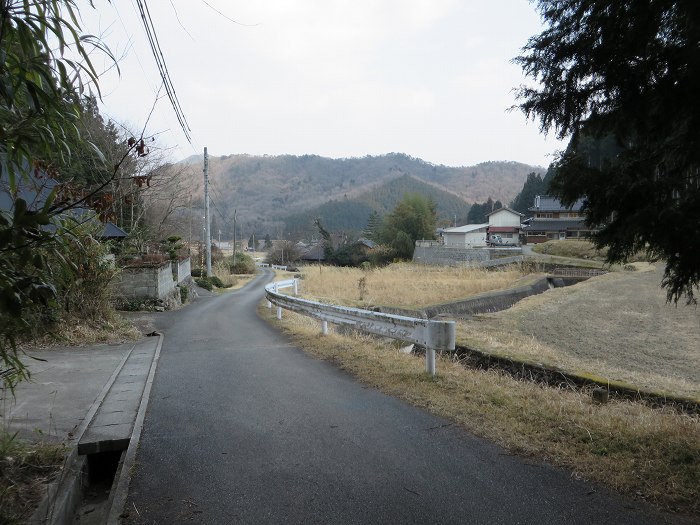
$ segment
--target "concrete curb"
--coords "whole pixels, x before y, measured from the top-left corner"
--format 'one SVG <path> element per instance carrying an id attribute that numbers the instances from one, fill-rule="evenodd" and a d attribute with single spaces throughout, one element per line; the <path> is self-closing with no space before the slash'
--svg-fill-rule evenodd
<path id="1" fill-rule="evenodd" d="M 64 467 L 59 478 L 48 487 L 46 495 L 27 523 L 29 525 L 41 524 L 60 525 L 74 522 L 74 514 L 81 501 L 81 493 L 87 458 L 77 454 L 77 445 L 96 413 L 124 365 L 135 348 L 135 343 L 122 359 L 98 396 L 93 403 L 70 443 L 70 451 L 64 463 Z"/>
<path id="2" fill-rule="evenodd" d="M 144 390 L 128 448 L 125 453 L 118 472 L 118 479 L 110 494 L 111 501 L 109 507 L 108 516 L 106 522 L 109 525 L 117 525 L 121 523 L 121 519 L 128 495 L 129 487 L 136 456 L 152 386 L 164 338 L 163 334 L 158 334 L 159 339 L 151 366 L 149 374 Z"/>

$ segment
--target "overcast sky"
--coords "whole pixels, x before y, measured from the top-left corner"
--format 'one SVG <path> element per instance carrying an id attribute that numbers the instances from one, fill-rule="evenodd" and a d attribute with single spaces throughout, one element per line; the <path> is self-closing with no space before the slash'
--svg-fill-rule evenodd
<path id="1" fill-rule="evenodd" d="M 437 164 L 459 166 L 494 160 L 510 160 L 546 166 L 552 159 L 551 154 L 564 146 L 551 136 L 545 139 L 520 111 L 507 111 L 515 103 L 512 90 L 523 81 L 520 68 L 510 63 L 530 36 L 541 31 L 540 18 L 529 0 L 273 0 L 244 2 L 239 0 L 150 0 L 149 9 L 175 90 L 192 132 L 192 145 L 187 142 L 164 91 L 149 118 L 161 82 L 134 0 L 97 1 L 98 11 L 83 10 L 85 30 L 102 35 L 119 60 L 120 77 L 113 70 L 102 77 L 103 112 L 113 119 L 158 136 L 157 144 L 169 148 L 173 161 L 202 151 L 206 145 L 210 154 L 315 154 L 336 158 L 400 152 Z"/>

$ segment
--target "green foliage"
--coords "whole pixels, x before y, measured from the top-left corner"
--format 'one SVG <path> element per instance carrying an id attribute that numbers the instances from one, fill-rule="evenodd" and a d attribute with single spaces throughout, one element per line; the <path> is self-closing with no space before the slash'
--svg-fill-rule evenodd
<path id="1" fill-rule="evenodd" d="M 487 201 L 481 204 L 477 203 L 473 204 L 469 212 L 467 219 L 467 224 L 482 224 L 488 222 L 488 214 L 503 207 L 502 203 L 498 200 L 494 202 L 490 196 Z"/>
<path id="2" fill-rule="evenodd" d="M 54 176 L 56 159 L 67 165 L 75 145 L 76 127 L 82 108 L 79 102 L 83 81 L 88 80 L 98 89 L 97 75 L 90 58 L 91 47 L 103 48 L 98 40 L 80 33 L 76 4 L 73 0 L 28 0 L 24 2 L 0 2 L 0 151 L 0 179 L 12 196 L 21 179 L 29 179 L 34 172 L 44 171 Z M 70 205 L 58 201 L 53 193 L 40 210 L 29 210 L 26 202 L 20 198 L 13 200 L 14 212 L 0 211 L 0 367 L 15 369 L 14 378 L 26 378 L 26 370 L 17 355 L 17 341 L 45 328 L 41 318 L 50 302 L 56 298 L 55 278 L 60 283 L 60 274 L 74 270 L 79 273 L 87 270 L 66 257 L 66 250 L 70 252 L 72 240 L 61 231 L 50 233 L 47 226 L 56 215 Z M 71 305 L 75 303 L 77 286 L 67 290 L 65 282 L 61 285 Z M 68 58 L 64 51 L 70 46 L 74 59 Z"/>
<path id="3" fill-rule="evenodd" d="M 52 266 L 53 282 L 56 288 L 58 301 L 64 315 L 75 317 L 91 322 L 100 321 L 110 317 L 112 312 L 110 282 L 118 272 L 108 257 L 110 253 L 109 246 L 96 240 L 102 227 L 100 223 L 88 222 L 80 224 L 71 218 L 63 221 L 62 235 L 53 253 L 48 259 Z"/>
<path id="4" fill-rule="evenodd" d="M 403 199 L 386 218 L 378 237 L 382 243 L 392 247 L 395 257 L 401 259 L 408 259 L 412 258 L 415 241 L 421 239 L 434 239 L 436 227 L 436 214 L 435 205 L 430 199 L 418 194 L 405 194 Z"/>
<path id="5" fill-rule="evenodd" d="M 584 197 L 588 222 L 601 228 L 594 240 L 599 247 L 608 247 L 609 262 L 623 262 L 640 250 L 647 250 L 649 255 L 667 261 L 663 283 L 669 300 L 676 302 L 682 297 L 694 303 L 700 280 L 700 185 L 700 148 L 697 143 L 700 117 L 697 95 L 700 90 L 700 62 L 697 58 L 700 38 L 700 13 L 695 2 L 622 2 L 610 0 L 538 0 L 538 6 L 548 28 L 531 38 L 517 60 L 526 74 L 539 82 L 541 88 L 523 87 L 519 90 L 520 107 L 527 116 L 539 120 L 542 131 L 554 130 L 560 138 L 570 137 L 569 146 L 554 164 L 552 191 L 566 205 Z"/>
<path id="6" fill-rule="evenodd" d="M 208 277 L 202 277 L 195 279 L 195 283 L 201 287 L 209 291 L 212 291 L 214 287 L 221 288 L 228 288 L 233 285 L 225 285 L 219 277 L 215 275 Z"/>
<path id="7" fill-rule="evenodd" d="M 199 286 L 209 291 L 212 291 L 214 286 L 210 278 L 206 277 L 203 277 L 195 279 L 195 283 Z"/>
<path id="8" fill-rule="evenodd" d="M 206 271 L 201 268 L 192 268 L 190 273 L 192 277 L 200 277 L 205 276 Z"/>
<path id="9" fill-rule="evenodd" d="M 218 288 L 224 288 L 226 287 L 219 277 L 215 275 L 213 275 L 207 279 L 209 279 L 209 280 L 213 285 L 214 286 Z"/>
<path id="10" fill-rule="evenodd" d="M 549 169 L 544 178 L 534 172 L 529 173 L 521 191 L 511 203 L 510 208 L 527 216 L 532 216 L 528 209 L 534 206 L 535 197 L 539 195 L 549 195 L 549 182 L 554 174 L 553 170 Z"/>
<path id="11" fill-rule="evenodd" d="M 391 243 L 396 237 L 399 232 L 405 232 L 412 241 L 420 239 L 434 239 L 436 227 L 436 210 L 434 201 L 420 194 L 405 194 L 401 201 L 385 219 L 379 238 L 386 243 Z"/>
<path id="12" fill-rule="evenodd" d="M 367 219 L 367 223 L 364 230 L 362 231 L 362 235 L 366 238 L 370 240 L 377 241 L 382 225 L 382 218 L 376 211 L 372 211 Z"/>
<path id="13" fill-rule="evenodd" d="M 283 218 L 287 226 L 286 230 L 289 235 L 307 237 L 314 233 L 314 217 L 320 218 L 328 231 L 363 232 L 368 226 L 368 217 L 381 220 L 379 216 L 388 213 L 399 204 L 403 195 L 419 193 L 431 199 L 435 204 L 437 220 L 451 224 L 455 216 L 461 221 L 465 220 L 468 207 L 464 199 L 428 184 L 410 175 L 403 175 L 354 198 L 344 198 L 340 200 L 332 200 L 305 212 L 293 214 Z M 378 228 L 378 222 L 372 226 Z"/>
<path id="14" fill-rule="evenodd" d="M 184 248 L 184 244 L 180 243 L 181 237 L 177 236 L 171 236 L 162 242 L 168 255 L 171 260 L 177 260 L 180 252 Z"/>
<path id="15" fill-rule="evenodd" d="M 187 302 L 189 294 L 189 288 L 186 286 L 179 286 L 180 295 L 181 303 L 184 304 Z"/>
<path id="16" fill-rule="evenodd" d="M 391 246 L 397 259 L 408 260 L 412 258 L 413 254 L 415 241 L 411 239 L 410 235 L 403 231 L 398 231 L 395 237 L 391 242 Z"/>
<path id="17" fill-rule="evenodd" d="M 254 274 L 256 270 L 255 262 L 251 256 L 246 253 L 240 252 L 236 252 L 235 257 L 235 264 L 234 261 L 234 257 L 233 256 L 226 260 L 230 262 L 230 270 L 232 274 Z"/>
<path id="18" fill-rule="evenodd" d="M 56 296 L 56 288 L 52 282 L 48 256 L 54 249 L 52 235 L 44 228 L 50 223 L 50 213 L 51 199 L 47 200 L 43 209 L 35 213 L 30 212 L 25 201 L 19 198 L 15 203 L 14 213 L 10 214 L 0 210 L 0 368 L 5 369 L 12 369 L 16 372 L 8 376 L 12 381 L 26 379 L 28 375 L 18 355 L 17 348 L 18 340 L 32 335 L 37 325 L 42 312 Z M 44 246 L 42 250 L 36 248 Z"/>

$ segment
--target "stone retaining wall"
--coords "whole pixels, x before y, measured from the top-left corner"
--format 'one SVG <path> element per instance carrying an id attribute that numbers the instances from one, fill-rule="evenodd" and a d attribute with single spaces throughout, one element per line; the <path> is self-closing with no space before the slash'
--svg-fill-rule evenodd
<path id="1" fill-rule="evenodd" d="M 142 299 L 149 300 L 165 299 L 175 286 L 175 282 L 173 279 L 171 262 L 169 261 L 158 266 L 148 267 L 129 267 L 123 268 L 112 284 L 115 295 L 124 298 L 138 300 Z"/>
<path id="2" fill-rule="evenodd" d="M 121 299 L 131 300 L 170 301 L 170 298 L 178 295 L 176 287 L 191 281 L 191 261 L 189 257 L 179 261 L 168 261 L 156 266 L 140 267 L 124 267 L 112 283 L 114 295 Z"/>

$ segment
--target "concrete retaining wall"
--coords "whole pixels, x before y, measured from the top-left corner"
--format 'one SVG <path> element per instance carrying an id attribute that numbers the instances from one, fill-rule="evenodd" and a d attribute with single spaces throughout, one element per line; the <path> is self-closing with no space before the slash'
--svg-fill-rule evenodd
<path id="1" fill-rule="evenodd" d="M 510 249 L 504 248 L 465 248 L 451 247 L 443 245 L 426 245 L 417 241 L 414 251 L 413 258 L 413 262 L 430 265 L 451 266 L 478 266 L 503 264 L 502 262 L 490 263 L 488 261 L 494 261 L 504 257 L 514 257 L 521 256 L 522 252 L 519 248 L 514 248 Z"/>
<path id="2" fill-rule="evenodd" d="M 500 311 L 509 308 L 519 301 L 532 295 L 536 295 L 556 286 L 552 279 L 543 276 L 526 285 L 516 288 L 502 291 L 486 292 L 461 301 L 430 306 L 418 311 L 386 307 L 378 307 L 377 309 L 385 313 L 431 319 L 442 314 L 455 315 L 473 315 Z M 558 285 L 563 286 L 569 284 L 560 279 Z"/>
<path id="3" fill-rule="evenodd" d="M 488 250 L 482 249 L 470 249 L 441 246 L 416 246 L 413 257 L 413 262 L 430 265 L 455 266 L 474 265 L 490 259 Z"/>
<path id="4" fill-rule="evenodd" d="M 179 261 L 172 261 L 172 268 L 173 278 L 178 285 L 191 278 L 191 259 L 188 257 L 184 259 Z"/>
<path id="5" fill-rule="evenodd" d="M 508 290 L 492 292 L 486 292 L 462 301 L 428 307 L 423 310 L 428 318 L 432 318 L 441 314 L 466 315 L 471 315 L 501 311 L 511 307 L 519 301 L 530 296 L 540 294 L 554 286 L 547 277 L 542 277 L 527 285 Z"/>

